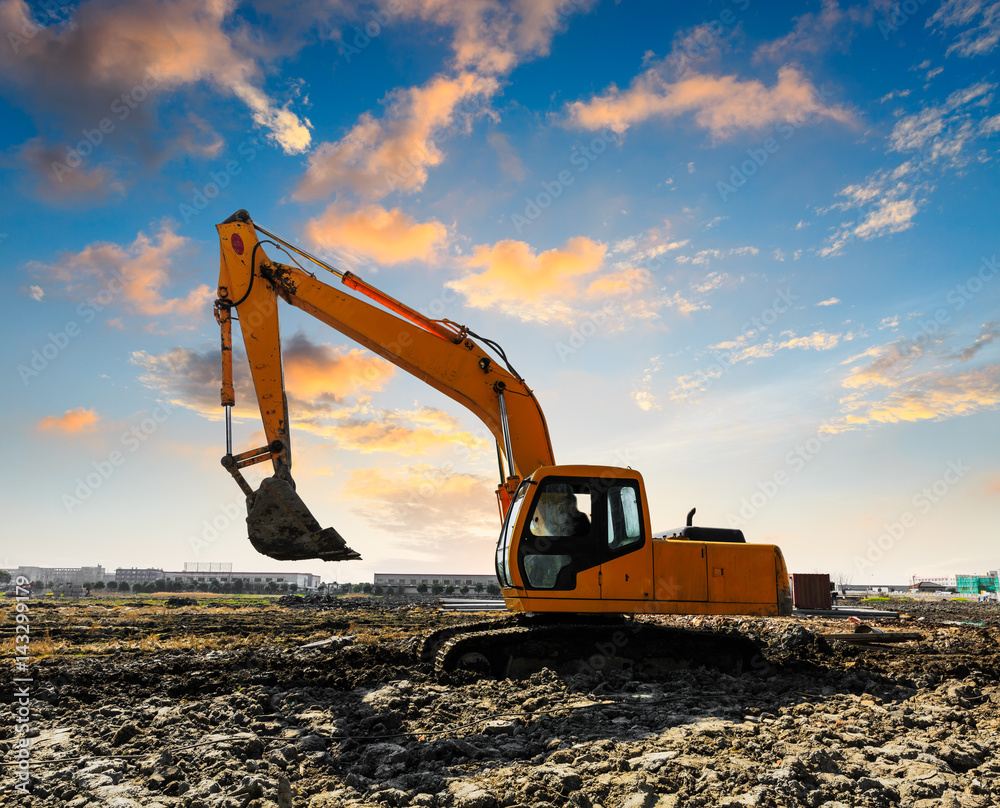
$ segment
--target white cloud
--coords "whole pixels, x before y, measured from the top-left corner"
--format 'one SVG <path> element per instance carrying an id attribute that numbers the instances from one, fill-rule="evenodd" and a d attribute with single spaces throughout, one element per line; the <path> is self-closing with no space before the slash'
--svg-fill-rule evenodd
<path id="1" fill-rule="evenodd" d="M 926 24 L 927 28 L 950 29 L 958 29 L 956 40 L 946 51 L 946 55 L 956 52 L 962 57 L 973 57 L 991 53 L 1000 41 L 1000 2 L 989 2 L 989 0 L 945 0 L 928 20 Z"/>
<path id="2" fill-rule="evenodd" d="M 690 113 L 698 126 L 709 131 L 718 140 L 746 131 L 761 131 L 782 121 L 812 119 L 827 119 L 843 123 L 853 122 L 853 115 L 844 107 L 826 104 L 823 94 L 795 66 L 785 65 L 778 70 L 777 82 L 769 88 L 757 79 L 744 79 L 734 75 L 716 75 L 683 70 L 676 75 L 669 57 L 635 77 L 625 91 L 611 85 L 603 94 L 586 101 L 576 101 L 567 106 L 567 120 L 570 125 L 593 131 L 608 129 L 622 136 L 629 128 L 653 119 L 671 120 Z"/>
<path id="3" fill-rule="evenodd" d="M 908 159 L 893 169 L 881 169 L 869 175 L 863 182 L 846 186 L 836 194 L 842 199 L 818 213 L 854 211 L 855 217 L 837 225 L 818 252 L 821 257 L 837 255 L 855 238 L 867 240 L 897 233 L 912 227 L 919 212 L 934 189 L 936 181 L 943 173 L 960 169 L 981 156 L 972 153 L 972 146 L 978 140 L 994 134 L 993 118 L 982 114 L 991 101 L 995 84 L 980 82 L 967 88 L 951 93 L 943 103 L 928 106 L 916 113 L 900 117 L 888 138 L 888 152 L 906 155 Z"/>
<path id="4" fill-rule="evenodd" d="M 649 411 L 661 408 L 656 397 L 651 391 L 655 377 L 662 368 L 662 362 L 659 356 L 650 358 L 650 366 L 643 371 L 643 376 L 635 385 L 631 395 L 637 406 L 644 411 Z"/>

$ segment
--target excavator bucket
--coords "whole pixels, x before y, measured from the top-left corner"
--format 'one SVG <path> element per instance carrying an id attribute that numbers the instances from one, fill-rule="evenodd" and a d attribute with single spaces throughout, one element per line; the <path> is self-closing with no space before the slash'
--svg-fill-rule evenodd
<path id="1" fill-rule="evenodd" d="M 298 495 L 290 475 L 281 473 L 263 480 L 257 492 L 248 499 L 248 513 L 247 522 L 249 539 L 257 551 L 277 560 L 302 560 L 315 558 L 328 561 L 357 560 L 362 556 L 347 546 L 345 541 L 334 528 L 323 529 Z"/>

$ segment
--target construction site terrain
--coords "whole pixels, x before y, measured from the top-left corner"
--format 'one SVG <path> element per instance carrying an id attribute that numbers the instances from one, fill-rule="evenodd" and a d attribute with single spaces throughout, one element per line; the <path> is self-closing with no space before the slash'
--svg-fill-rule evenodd
<path id="1" fill-rule="evenodd" d="M 881 601 L 874 606 L 900 611 L 900 619 L 871 621 L 879 629 L 916 635 L 900 643 L 862 638 L 857 644 L 823 635 L 852 633 L 858 624 L 826 617 L 752 618 L 648 618 L 697 631 L 740 632 L 760 645 L 760 658 L 739 676 L 699 667 L 657 676 L 610 669 L 597 647 L 575 673 L 541 671 L 516 680 L 467 672 L 439 673 L 415 654 L 421 635 L 450 623 L 490 619 L 490 615 L 443 613 L 429 600 L 315 597 L 260 599 L 30 601 L 30 798 L 17 791 L 15 703 L 7 704 L 8 719 L 0 723 L 0 804 L 67 807 L 261 808 L 373 806 L 446 808 L 700 808 L 807 806 L 811 808 L 983 808 L 1000 804 L 1000 610 L 997 603 Z M 14 664 L 15 608 L 12 600 L 0 605 L 5 644 L 4 693 L 14 693 Z"/>

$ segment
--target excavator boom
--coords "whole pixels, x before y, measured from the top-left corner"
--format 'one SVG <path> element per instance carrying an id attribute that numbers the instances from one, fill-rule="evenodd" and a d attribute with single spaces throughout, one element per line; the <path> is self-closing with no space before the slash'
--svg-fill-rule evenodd
<path id="1" fill-rule="evenodd" d="M 287 402 L 283 379 L 277 298 L 299 308 L 465 406 L 481 420 L 496 440 L 508 465 L 497 490 L 501 519 L 519 482 L 537 468 L 555 464 L 545 418 L 531 390 L 506 362 L 502 366 L 478 344 L 470 330 L 446 320 L 431 320 L 349 273 L 326 267 L 339 276 L 343 285 L 373 300 L 374 304 L 325 284 L 301 268 L 273 262 L 264 254 L 255 225 L 245 211 L 238 212 L 217 227 L 220 239 L 221 262 L 216 316 L 222 329 L 223 378 L 222 403 L 228 409 L 233 406 L 231 322 L 233 310 L 237 313 L 268 445 L 234 457 L 229 438 L 223 463 L 248 495 L 250 538 L 257 550 L 282 559 L 319 558 L 330 560 L 359 557 L 332 528 L 324 531 L 295 492 Z M 271 460 L 275 473 L 254 493 L 239 470 L 252 463 Z"/>

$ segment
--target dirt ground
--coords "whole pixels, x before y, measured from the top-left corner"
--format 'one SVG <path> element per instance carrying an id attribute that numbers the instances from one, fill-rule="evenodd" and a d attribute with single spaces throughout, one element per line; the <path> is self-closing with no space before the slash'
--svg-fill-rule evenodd
<path id="1" fill-rule="evenodd" d="M 703 668 L 651 677 L 601 669 L 600 654 L 579 674 L 559 676 L 546 670 L 522 680 L 496 679 L 465 672 L 441 675 L 414 659 L 415 638 L 430 629 L 490 615 L 441 614 L 425 602 L 353 598 L 321 603 L 217 600 L 170 606 L 165 601 L 30 603 L 31 653 L 28 673 L 14 671 L 14 603 L 1 603 L 4 694 L 17 693 L 12 677 L 30 677 L 30 796 L 17 790 L 17 698 L 9 696 L 0 725 L 0 805 L 226 808 L 379 806 L 675 808 L 757 806 L 968 808 L 1000 805 L 1000 608 L 996 604 L 887 602 L 877 606 L 901 610 L 899 621 L 871 621 L 887 631 L 918 632 L 920 640 L 883 646 L 857 647 L 821 635 L 854 630 L 845 619 L 670 618 L 665 621 L 699 630 L 741 631 L 761 644 L 761 657 L 749 672 L 734 677 Z M 300 647 L 334 636 L 353 639 L 314 648 Z"/>

